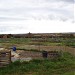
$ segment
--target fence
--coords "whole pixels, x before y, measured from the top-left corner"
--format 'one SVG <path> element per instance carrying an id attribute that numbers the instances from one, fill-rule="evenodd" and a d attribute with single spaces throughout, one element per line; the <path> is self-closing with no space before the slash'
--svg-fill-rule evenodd
<path id="1" fill-rule="evenodd" d="M 30 49 L 34 50 L 38 50 L 43 51 L 41 50 L 50 51 L 57 51 L 68 52 L 72 54 L 73 55 L 75 55 L 75 48 L 66 46 L 50 46 L 38 45 L 25 45 L 21 47 L 27 50 L 32 50 Z"/>
<path id="2" fill-rule="evenodd" d="M 38 51 L 40 52 L 34 51 L 24 51 L 20 53 L 20 60 L 22 58 L 26 58 L 31 57 L 32 59 L 36 59 L 49 58 L 58 58 L 60 56 L 60 52 L 58 51 L 48 51 L 50 52 L 44 51 Z"/>
<path id="3" fill-rule="evenodd" d="M 52 58 L 50 59 L 55 58 L 55 59 L 61 56 L 61 53 L 58 51 L 49 51 L 48 54 L 48 58 Z"/>
<path id="4" fill-rule="evenodd" d="M 0 52 L 0 67 L 6 66 L 6 65 L 11 63 L 11 51 L 3 50 L 2 50 Z"/>

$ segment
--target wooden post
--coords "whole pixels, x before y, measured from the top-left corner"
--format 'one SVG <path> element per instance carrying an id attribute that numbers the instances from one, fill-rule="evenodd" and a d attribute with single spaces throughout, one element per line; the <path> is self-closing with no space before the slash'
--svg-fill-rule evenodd
<path id="1" fill-rule="evenodd" d="M 9 51 L 9 63 L 11 63 L 11 51 Z"/>

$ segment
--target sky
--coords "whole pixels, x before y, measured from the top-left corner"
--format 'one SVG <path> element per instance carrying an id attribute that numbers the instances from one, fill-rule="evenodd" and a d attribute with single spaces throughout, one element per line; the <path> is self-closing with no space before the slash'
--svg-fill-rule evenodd
<path id="1" fill-rule="evenodd" d="M 75 1 L 73 0 L 0 0 L 0 34 L 11 34 L 26 33 L 30 33 L 28 32 L 35 33 L 55 33 L 70 32 L 75 32 L 75 24 L 74 26 L 75 20 L 74 22 L 75 18 L 74 20 L 75 14 L 74 15 L 75 11 L 74 13 L 75 7 Z"/>

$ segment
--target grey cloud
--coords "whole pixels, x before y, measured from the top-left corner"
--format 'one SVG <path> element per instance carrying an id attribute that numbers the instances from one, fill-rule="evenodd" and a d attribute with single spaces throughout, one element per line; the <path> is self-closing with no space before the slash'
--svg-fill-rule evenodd
<path id="1" fill-rule="evenodd" d="M 73 16 L 73 12 L 74 13 L 72 9 L 71 9 L 73 6 L 74 0 L 0 0 L 0 32 L 7 32 L 19 30 L 26 30 L 26 29 L 28 30 L 30 26 L 28 26 L 28 23 L 32 20 L 33 20 L 35 24 L 33 25 L 37 24 L 35 22 L 35 20 L 45 20 L 52 21 L 50 20 L 57 21 L 55 20 L 61 21 L 65 21 L 63 22 L 68 21 L 71 19 L 73 23 L 74 14 Z M 22 23 L 24 22 L 25 24 Z M 31 23 L 30 25 L 32 25 Z"/>
<path id="2" fill-rule="evenodd" d="M 18 24 L 18 26 L 14 25 L 9 24 L 11 25 L 9 25 L 5 24 L 7 25 L 1 24 L 0 27 L 0 32 L 10 32 L 16 30 L 28 29 L 27 28 L 26 26 L 22 27 L 24 26 Z"/>
<path id="3" fill-rule="evenodd" d="M 74 0 L 62 0 L 60 1 L 70 2 L 74 3 Z"/>
<path id="4" fill-rule="evenodd" d="M 62 1 L 63 2 L 74 3 L 74 0 L 47 0 L 45 1 L 52 2 L 58 2 Z"/>
<path id="5" fill-rule="evenodd" d="M 66 10 L 61 8 L 62 7 L 57 8 L 47 7 L 45 5 L 43 6 L 35 7 L 37 6 L 32 7 L 27 7 L 29 6 L 25 7 L 27 6 L 22 7 L 24 6 L 18 7 L 13 8 L 15 7 L 12 8 L 8 8 L 0 9 L 0 14 L 6 15 L 7 16 L 11 16 L 9 17 L 0 17 L 0 21 L 7 20 L 21 20 L 34 19 L 32 18 L 37 19 L 46 19 L 44 18 L 50 19 L 50 20 L 54 18 L 54 19 L 57 18 L 58 18 L 59 21 L 60 17 L 62 20 L 62 16 L 65 16 L 64 19 L 73 19 L 73 16 L 72 11 L 67 11 L 70 10 L 70 9 L 67 10 L 66 8 Z M 43 3 L 44 1 L 48 3 L 49 2 L 50 2 L 49 5 L 52 1 L 57 2 L 61 2 L 59 1 L 68 2 L 72 2 L 75 0 L 39 0 L 38 2 L 42 1 Z M 64 4 L 63 7 L 65 7 Z M 10 2 L 9 0 L 7 1 Z M 53 16 L 48 16 L 51 15 Z M 23 1 L 25 0 L 21 0 Z M 35 0 L 31 0 L 33 1 Z M 13 18 L 12 16 L 13 14 Z M 0 0 L 1 1 L 3 0 Z M 18 17 L 15 17 L 16 16 Z"/>
<path id="6" fill-rule="evenodd" d="M 9 17 L 0 17 L 0 21 L 8 21 L 6 20 L 11 21 L 9 20 L 13 21 L 12 20 L 14 21 L 19 20 L 17 21 L 22 20 L 27 20 L 24 18 L 17 18 L 13 17 L 15 18 Z"/>
<path id="7" fill-rule="evenodd" d="M 0 32 L 4 32 L 11 31 L 11 27 L 10 26 L 6 26 L 2 25 L 2 27 L 0 24 Z"/>

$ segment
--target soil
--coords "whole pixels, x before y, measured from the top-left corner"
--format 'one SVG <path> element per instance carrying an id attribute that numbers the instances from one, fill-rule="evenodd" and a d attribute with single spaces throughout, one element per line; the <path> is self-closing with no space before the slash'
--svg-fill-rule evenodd
<path id="1" fill-rule="evenodd" d="M 24 45 L 23 48 L 28 49 L 33 49 L 41 51 L 43 50 L 48 51 L 59 51 L 68 52 L 74 55 L 75 55 L 75 48 L 70 47 L 66 46 L 45 46 L 39 45 L 41 46 L 35 45 Z"/>

